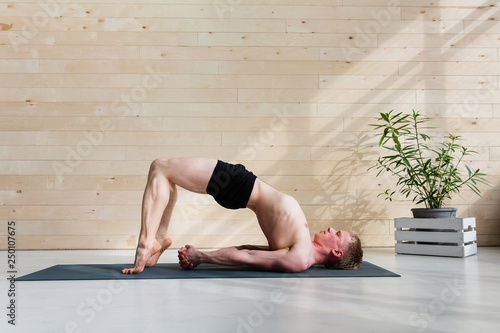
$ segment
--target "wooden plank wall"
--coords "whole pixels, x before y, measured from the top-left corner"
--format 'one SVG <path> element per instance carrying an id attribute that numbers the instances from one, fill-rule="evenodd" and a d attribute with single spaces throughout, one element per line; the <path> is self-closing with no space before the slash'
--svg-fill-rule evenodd
<path id="1" fill-rule="evenodd" d="M 465 144 L 480 153 L 470 158 L 469 164 L 488 173 L 492 186 L 484 189 L 483 199 L 466 190 L 449 204 L 459 208 L 459 215 L 478 218 L 478 245 L 500 245 L 500 96 L 499 92 L 500 8 L 497 0 L 448 0 L 444 1 L 372 0 L 108 0 L 0 1 L 0 183 L 1 249 L 6 247 L 7 220 L 16 220 L 18 249 L 122 249 L 135 247 L 139 226 L 141 198 L 150 161 L 158 157 L 205 156 L 243 163 L 267 182 L 300 200 L 313 233 L 330 226 L 359 232 L 365 246 L 393 246 L 393 217 L 408 216 L 412 203 L 389 203 L 376 196 L 394 181 L 367 171 L 379 153 L 373 132 L 368 125 L 379 112 L 420 110 L 436 119 L 433 133 L 438 139 L 447 131 L 464 136 Z M 250 210 L 228 211 L 216 206 L 212 198 L 181 192 L 170 230 L 176 248 L 189 242 L 206 247 L 265 242 Z"/>

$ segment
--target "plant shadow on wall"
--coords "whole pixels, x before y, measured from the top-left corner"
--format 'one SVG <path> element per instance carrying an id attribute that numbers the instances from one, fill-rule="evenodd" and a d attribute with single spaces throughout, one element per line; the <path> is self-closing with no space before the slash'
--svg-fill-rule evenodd
<path id="1" fill-rule="evenodd" d="M 322 228 L 327 227 L 330 222 L 335 226 L 339 228 L 351 230 L 358 234 L 369 234 L 374 225 L 383 224 L 387 224 L 387 232 L 389 232 L 389 225 L 386 206 L 373 204 L 373 199 L 371 191 L 364 189 L 358 190 L 356 184 L 359 178 L 359 175 L 363 173 L 366 165 L 366 161 L 372 160 L 378 157 L 378 153 L 371 148 L 372 136 L 367 133 L 361 132 L 357 133 L 353 133 L 352 147 L 344 147 L 335 149 L 335 153 L 344 157 L 343 159 L 334 163 L 327 177 L 323 178 L 321 184 L 324 194 L 318 197 L 315 201 L 323 205 L 315 210 L 314 216 L 324 221 L 319 223 Z M 326 218 L 334 220 L 326 220 Z"/>

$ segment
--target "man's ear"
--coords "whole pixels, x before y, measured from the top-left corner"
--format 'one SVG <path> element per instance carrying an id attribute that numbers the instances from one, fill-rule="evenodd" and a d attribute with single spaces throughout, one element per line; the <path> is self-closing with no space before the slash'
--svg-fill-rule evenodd
<path id="1" fill-rule="evenodd" d="M 342 258 L 344 254 L 342 250 L 340 249 L 333 249 L 332 251 L 331 249 L 331 253 L 334 257 L 338 258 Z"/>

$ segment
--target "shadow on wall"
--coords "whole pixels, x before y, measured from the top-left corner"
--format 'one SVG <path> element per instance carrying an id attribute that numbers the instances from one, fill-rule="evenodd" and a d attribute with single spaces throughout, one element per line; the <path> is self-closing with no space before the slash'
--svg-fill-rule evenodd
<path id="1" fill-rule="evenodd" d="M 445 108 L 434 111 L 436 117 L 445 117 L 451 114 L 447 108 L 453 108 L 452 113 L 470 117 L 483 103 L 488 103 L 493 92 L 489 90 L 489 95 L 484 93 L 485 86 L 471 91 L 471 96 L 464 98 L 465 103 L 444 104 L 446 100 L 437 100 L 436 95 L 431 91 L 437 87 L 430 84 L 434 75 L 446 75 L 448 68 L 444 67 L 436 72 L 435 61 L 448 61 L 459 53 L 456 46 L 471 45 L 477 40 L 483 38 L 484 28 L 490 22 L 484 19 L 483 23 L 475 24 L 463 34 L 438 34 L 434 31 L 424 32 L 423 37 L 424 48 L 444 51 L 431 61 L 426 61 L 425 54 L 418 53 L 410 59 L 400 59 L 394 60 L 405 62 L 399 66 L 398 75 L 402 73 L 407 76 L 388 76 L 379 82 L 380 94 L 372 94 L 378 87 L 373 87 L 366 95 L 359 98 L 359 104 L 354 103 L 341 112 L 346 115 L 359 114 L 358 110 L 368 103 L 390 104 L 385 101 L 392 99 L 394 104 L 400 103 L 412 106 L 405 101 L 396 84 L 403 89 L 415 90 L 415 110 L 419 104 L 424 108 L 429 103 L 438 103 Z M 333 146 L 331 153 L 345 154 L 347 151 L 350 156 L 338 163 L 332 163 L 331 176 L 326 178 L 323 184 L 325 191 L 325 203 L 330 202 L 334 203 L 328 208 L 322 208 L 316 212 L 316 216 L 324 216 L 330 214 L 334 220 L 340 217 L 353 219 L 352 227 L 363 239 L 363 234 L 368 233 L 373 219 L 383 218 L 392 220 L 393 216 L 388 216 L 387 205 L 374 205 L 373 193 L 369 191 L 357 190 L 354 199 L 351 181 L 360 172 L 352 173 L 356 169 L 363 165 L 362 161 L 370 160 L 375 161 L 379 153 L 373 150 L 374 143 L 369 142 L 373 137 L 370 130 L 362 120 L 356 146 L 347 148 Z M 500 205 L 483 206 L 477 208 L 480 224 L 479 230 L 487 230 L 488 234 L 500 235 L 500 223 L 496 220 L 489 220 L 493 216 L 499 216 L 500 210 Z M 370 57 L 370 52 L 380 51 L 380 46 L 376 48 L 366 48 L 350 49 L 343 52 L 346 62 L 350 64 L 350 55 L 354 61 L 362 61 Z M 450 32 L 457 28 L 461 31 L 463 22 L 474 22 L 479 13 L 474 12 L 458 21 L 457 26 L 447 27 Z M 500 11 L 499 7 L 493 13 L 488 7 L 493 7 L 488 0 L 478 7 L 481 15 L 486 9 L 486 15 L 497 15 Z M 369 25 L 373 26 L 378 24 L 376 37 L 390 22 L 374 21 L 366 22 L 366 31 Z M 373 110 L 372 107 L 361 116 L 373 119 L 381 112 L 389 110 Z M 416 82 L 415 77 L 420 75 L 427 77 L 422 88 L 415 86 Z M 320 87 L 318 100 L 327 99 L 328 90 L 322 92 Z M 356 63 L 346 67 L 345 75 L 355 71 Z M 408 40 L 398 47 L 414 47 L 413 40 Z M 491 236 L 496 240 L 485 240 L 485 244 L 498 244 L 497 236 Z M 336 138 L 331 139 L 333 144 L 347 133 L 341 131 Z M 448 37 L 445 43 L 438 44 L 439 39 L 434 36 Z M 390 91 L 386 90 L 389 85 L 395 86 Z M 339 195 L 343 204 L 336 204 L 339 200 Z M 332 107 L 331 115 L 336 114 Z M 391 47 L 390 41 L 384 42 Z M 408 211 L 412 204 L 408 202 Z M 444 88 L 447 82 L 442 82 Z M 433 106 L 429 105 L 432 113 Z M 392 13 L 391 7 L 387 11 Z M 322 89 L 329 89 L 325 85 Z M 431 8 L 435 11 L 440 8 Z"/>
<path id="2" fill-rule="evenodd" d="M 340 161 L 333 162 L 329 175 L 322 179 L 322 186 L 324 193 L 319 201 L 323 205 L 316 209 L 313 216 L 321 221 L 326 219 L 325 223 L 320 221 L 321 229 L 330 226 L 343 229 L 347 229 L 361 235 L 367 233 L 373 223 L 379 220 L 387 220 L 387 206 L 373 205 L 373 192 L 361 189 L 357 189 L 353 182 L 361 174 L 366 167 L 366 162 L 377 158 L 379 154 L 370 147 L 369 142 L 372 141 L 371 136 L 365 132 L 355 133 L 356 137 L 352 147 L 342 147 L 337 150 L 344 158 Z"/>

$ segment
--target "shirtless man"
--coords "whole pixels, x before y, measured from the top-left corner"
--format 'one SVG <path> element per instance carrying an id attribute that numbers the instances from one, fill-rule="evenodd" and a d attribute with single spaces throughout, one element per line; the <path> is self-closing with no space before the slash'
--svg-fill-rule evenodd
<path id="1" fill-rule="evenodd" d="M 329 228 L 314 235 L 313 242 L 311 240 L 305 215 L 295 199 L 278 191 L 262 181 L 240 164 L 234 165 L 213 159 L 201 158 L 178 158 L 174 159 L 156 159 L 151 165 L 143 198 L 141 229 L 135 259 L 134 267 L 122 269 L 123 274 L 133 274 L 142 272 L 144 268 L 154 266 L 165 249 L 171 245 L 172 241 L 166 234 L 177 197 L 177 185 L 192 192 L 212 195 L 219 204 L 229 209 L 249 208 L 255 213 L 261 228 L 268 242 L 268 246 L 247 245 L 224 248 L 216 251 L 202 252 L 191 245 L 187 245 L 178 251 L 179 262 L 182 268 L 191 269 L 203 263 L 210 263 L 222 265 L 244 265 L 263 270 L 289 272 L 301 272 L 316 264 L 324 264 L 327 268 L 358 269 L 362 259 L 362 252 L 360 240 L 357 236 L 346 231 L 339 231 Z"/>

